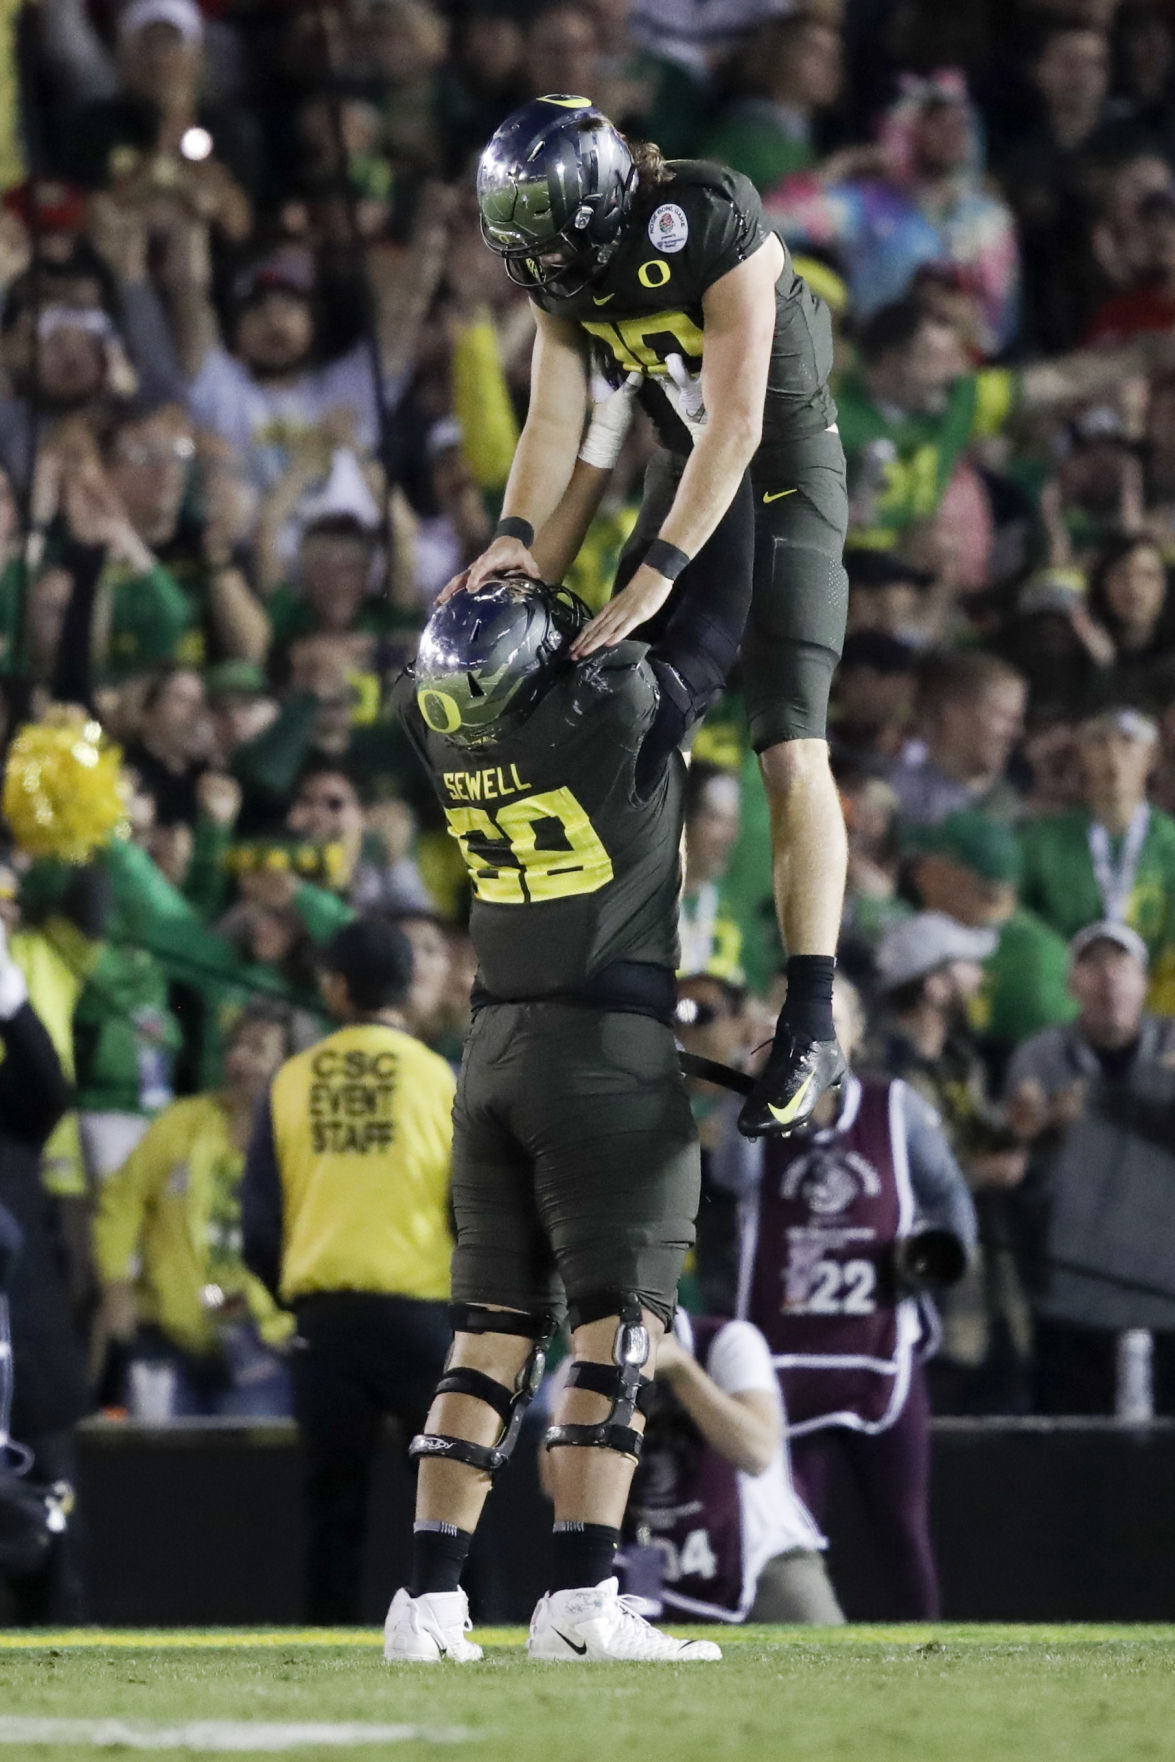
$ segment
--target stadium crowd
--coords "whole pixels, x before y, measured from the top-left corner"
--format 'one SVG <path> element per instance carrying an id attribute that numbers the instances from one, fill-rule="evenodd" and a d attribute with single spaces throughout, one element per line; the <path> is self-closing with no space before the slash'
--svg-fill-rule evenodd
<path id="1" fill-rule="evenodd" d="M 253 1114 L 280 1063 L 326 1031 L 315 953 L 358 913 L 391 919 L 412 945 L 407 1027 L 451 1063 L 459 1060 L 473 977 L 465 868 L 392 712 L 389 690 L 443 585 L 489 542 L 525 406 L 532 326 L 526 297 L 482 246 L 471 173 L 477 153 L 508 111 L 541 92 L 586 92 L 630 135 L 741 170 L 837 324 L 836 394 L 851 491 L 849 632 L 834 690 L 832 750 L 851 846 L 840 965 L 862 1017 L 856 1069 L 903 1078 L 935 1108 L 977 1206 L 979 1251 L 944 1307 L 928 1397 L 935 1413 L 1112 1413 L 1122 1394 L 1122 1343 L 1153 1342 L 1153 1404 L 1175 1413 L 1175 1164 L 1170 1135 L 1175 1012 L 1175 3 L 1155 0 L 383 0 L 6 0 L 0 22 L 0 713 L 6 741 L 78 704 L 123 751 L 128 826 L 87 862 L 47 860 L 10 824 L 0 846 L 0 911 L 9 950 L 73 1091 L 40 1162 L 53 1213 L 24 1249 L 62 1289 L 18 1387 L 12 1433 L 39 1451 L 43 1478 L 69 1477 L 69 1432 L 96 1407 L 143 1416 L 290 1413 L 289 1319 L 242 1261 L 239 1185 Z M 772 907 L 770 821 L 735 679 L 698 737 L 690 770 L 682 909 L 683 1042 L 742 1067 L 770 1035 L 783 956 Z M 720 1092 L 694 1085 L 706 1180 L 687 1307 L 730 1316 L 736 1305 L 738 1138 Z M 598 609 L 635 516 L 652 436 L 639 416 L 568 584 Z M 0 1205 L 27 1170 L 9 1166 L 0 1120 Z"/>

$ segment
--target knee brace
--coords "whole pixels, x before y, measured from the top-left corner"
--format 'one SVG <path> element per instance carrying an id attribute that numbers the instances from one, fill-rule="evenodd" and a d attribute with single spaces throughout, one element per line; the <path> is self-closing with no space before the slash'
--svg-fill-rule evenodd
<path id="1" fill-rule="evenodd" d="M 544 1441 L 546 1450 L 561 1446 L 605 1448 L 639 1459 L 643 1440 L 642 1435 L 631 1423 L 636 1412 L 646 1413 L 653 1380 L 640 1375 L 652 1347 L 638 1298 L 628 1294 L 617 1303 L 614 1295 L 595 1303 L 582 1303 L 574 1308 L 572 1318 L 575 1327 L 619 1311 L 611 1365 L 588 1361 L 575 1361 L 568 1372 L 567 1386 L 585 1388 L 612 1399 L 612 1408 L 604 1420 L 595 1424 L 555 1424 L 547 1430 Z"/>
<path id="2" fill-rule="evenodd" d="M 530 1339 L 533 1346 L 511 1389 L 496 1379 L 470 1366 L 447 1367 L 436 1387 L 435 1394 L 455 1393 L 470 1396 L 493 1408 L 501 1420 L 501 1431 L 495 1443 L 487 1446 L 445 1434 L 426 1432 L 416 1435 L 409 1447 L 410 1458 L 439 1457 L 461 1462 L 491 1476 L 511 1458 L 524 1416 L 542 1380 L 555 1321 L 549 1313 L 538 1316 L 496 1310 L 480 1305 L 452 1304 L 449 1312 L 454 1332 L 497 1333 Z"/>

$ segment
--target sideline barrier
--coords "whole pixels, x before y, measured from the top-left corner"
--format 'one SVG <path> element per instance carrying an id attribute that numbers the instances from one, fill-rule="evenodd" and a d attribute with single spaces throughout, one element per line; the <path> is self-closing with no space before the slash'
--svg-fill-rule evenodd
<path id="1" fill-rule="evenodd" d="M 947 1621 L 1147 1622 L 1175 1618 L 1175 1421 L 1132 1427 L 1096 1421 L 946 1419 L 935 1422 L 934 1527 Z M 103 1625 L 274 1625 L 299 1623 L 303 1536 L 300 1456 L 289 1424 L 191 1421 L 160 1428 L 94 1420 L 83 1427 L 81 1502 L 94 1622 Z M 499 1478 L 471 1565 L 470 1590 L 483 1621 L 502 1624 L 527 1620 L 544 1581 L 550 1511 L 538 1489 L 535 1461 L 542 1421 L 529 1422 L 508 1473 Z M 389 1595 L 407 1567 L 412 1478 L 390 1433 L 377 1471 L 363 1605 L 364 1620 L 381 1623 Z M 834 1486 L 832 1571 L 849 1619 L 885 1619 L 884 1591 L 846 1489 Z"/>

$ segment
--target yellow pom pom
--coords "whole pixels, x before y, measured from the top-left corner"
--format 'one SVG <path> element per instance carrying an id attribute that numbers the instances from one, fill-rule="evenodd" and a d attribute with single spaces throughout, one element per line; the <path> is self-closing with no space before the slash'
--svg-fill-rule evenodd
<path id="1" fill-rule="evenodd" d="M 84 863 L 118 833 L 127 831 L 127 803 L 121 776 L 121 749 L 107 741 L 99 724 L 76 714 L 52 721 L 22 727 L 10 749 L 3 784 L 2 809 L 19 847 L 33 858 L 51 858 L 74 864 Z"/>

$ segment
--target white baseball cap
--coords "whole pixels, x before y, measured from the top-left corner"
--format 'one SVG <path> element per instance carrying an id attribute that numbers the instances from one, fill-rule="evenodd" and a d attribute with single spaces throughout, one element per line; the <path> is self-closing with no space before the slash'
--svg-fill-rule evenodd
<path id="1" fill-rule="evenodd" d="M 882 942 L 876 959 L 882 990 L 888 992 L 902 987 L 956 961 L 980 963 L 993 954 L 998 942 L 996 931 L 966 927 L 944 913 L 922 912 L 889 929 Z"/>
<path id="2" fill-rule="evenodd" d="M 204 34 L 204 21 L 198 5 L 192 0 L 133 0 L 121 13 L 118 20 L 118 36 L 124 40 L 144 29 L 152 23 L 163 22 L 171 24 L 188 44 L 202 42 Z"/>
<path id="3" fill-rule="evenodd" d="M 1069 944 L 1070 960 L 1075 963 L 1099 942 L 1109 942 L 1135 958 L 1145 970 L 1149 965 L 1149 954 L 1145 943 L 1135 930 L 1124 923 L 1111 920 L 1099 920 L 1085 927 L 1072 938 Z"/>

